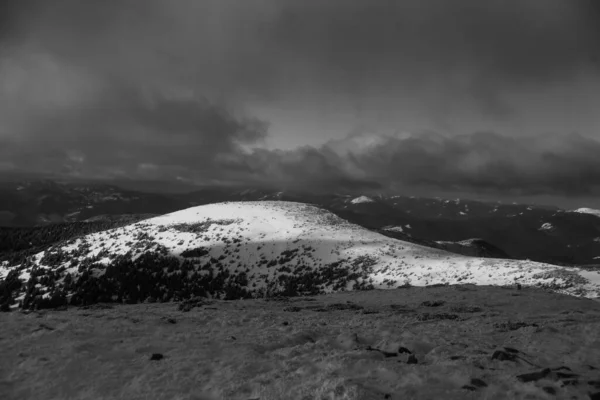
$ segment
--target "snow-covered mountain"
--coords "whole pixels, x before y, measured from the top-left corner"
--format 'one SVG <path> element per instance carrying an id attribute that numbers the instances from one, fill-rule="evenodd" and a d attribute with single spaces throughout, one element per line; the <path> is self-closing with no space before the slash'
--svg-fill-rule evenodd
<path id="1" fill-rule="evenodd" d="M 579 208 L 575 210 L 570 211 L 572 212 L 584 214 L 588 214 L 600 217 L 600 210 L 593 209 L 589 208 Z"/>
<path id="2" fill-rule="evenodd" d="M 373 199 L 367 196 L 362 195 L 351 200 L 350 203 L 353 204 L 374 203 L 373 202 L 375 201 Z"/>
<path id="3" fill-rule="evenodd" d="M 473 258 L 390 238 L 350 223 L 321 208 L 300 203 L 273 201 L 210 204 L 191 208 L 106 231 L 95 233 L 55 245 L 19 265 L 3 264 L 0 268 L 0 279 L 5 278 L 5 288 L 11 286 L 11 301 L 13 308 L 19 301 L 24 306 L 49 306 L 69 300 L 73 304 L 90 303 L 101 301 L 123 301 L 130 302 L 179 299 L 200 295 L 224 298 L 234 298 L 284 294 L 288 295 L 374 288 L 394 288 L 399 286 L 465 283 L 503 285 L 518 282 L 525 285 L 540 285 L 571 294 L 593 297 L 600 296 L 600 273 L 572 268 L 566 268 L 526 261 Z"/>
<path id="4" fill-rule="evenodd" d="M 600 219 L 589 209 L 581 209 L 576 212 L 570 212 L 554 207 L 526 204 L 508 204 L 478 201 L 461 198 L 453 199 L 416 197 L 408 193 L 376 193 L 368 191 L 331 193 L 320 190 L 302 191 L 278 187 L 190 187 L 191 192 L 156 193 L 142 192 L 96 182 L 19 181 L 10 183 L 0 182 L 0 261 L 3 252 L 26 248 L 27 240 L 10 239 L 11 243 L 17 241 L 18 246 L 14 249 L 7 246 L 5 227 L 24 228 L 14 236 L 33 237 L 32 243 L 43 241 L 53 243 L 52 235 L 42 237 L 32 230 L 35 226 L 52 228 L 56 224 L 77 224 L 84 221 L 107 222 L 125 215 L 127 219 L 133 214 L 160 215 L 189 207 L 229 201 L 291 201 L 318 205 L 349 221 L 373 230 L 398 227 L 415 239 L 433 242 L 458 242 L 472 238 L 480 238 L 513 259 L 529 259 L 541 262 L 564 265 L 596 265 L 600 256 L 600 242 L 593 240 L 600 235 Z M 465 246 L 452 245 L 451 251 L 466 250 Z M 551 224 L 552 230 L 539 229 L 545 224 Z M 385 234 L 399 232 L 381 231 Z"/>

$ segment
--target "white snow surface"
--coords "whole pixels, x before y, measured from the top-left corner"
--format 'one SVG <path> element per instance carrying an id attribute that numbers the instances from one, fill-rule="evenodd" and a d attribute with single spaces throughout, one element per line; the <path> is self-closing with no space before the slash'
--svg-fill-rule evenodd
<path id="1" fill-rule="evenodd" d="M 477 241 L 482 240 L 478 238 L 470 238 L 472 239 L 467 239 L 460 241 L 452 242 L 454 241 L 436 241 L 436 243 L 441 244 L 459 244 L 464 246 L 475 247 Z"/>
<path id="2" fill-rule="evenodd" d="M 580 208 L 575 210 L 569 211 L 571 212 L 587 214 L 590 214 L 595 216 L 600 217 L 600 210 L 593 209 L 589 208 Z"/>
<path id="3" fill-rule="evenodd" d="M 369 197 L 363 195 L 353 199 L 351 202 L 352 204 L 371 203 L 375 201 Z"/>
<path id="4" fill-rule="evenodd" d="M 382 229 L 386 231 L 397 232 L 402 232 L 405 230 L 400 226 L 387 226 L 383 228 Z"/>
<path id="5" fill-rule="evenodd" d="M 392 288 L 408 284 L 419 286 L 438 284 L 472 283 L 482 285 L 506 285 L 518 282 L 524 285 L 543 285 L 564 293 L 590 297 L 600 296 L 600 273 L 527 261 L 467 257 L 390 238 L 350 223 L 318 207 L 294 202 L 263 201 L 259 202 L 227 202 L 193 207 L 119 228 L 92 234 L 71 240 L 54 248 L 70 256 L 60 265 L 42 265 L 44 251 L 33 257 L 33 263 L 41 268 L 64 269 L 77 277 L 79 263 L 94 259 L 93 275 L 102 275 L 104 266 L 110 264 L 113 257 L 121 255 L 135 259 L 143 253 L 164 249 L 171 255 L 179 257 L 183 251 L 201 247 L 210 253 L 198 261 L 205 264 L 211 257 L 216 258 L 232 272 L 248 271 L 248 288 L 260 288 L 266 286 L 265 277 L 271 281 L 281 274 L 288 274 L 281 267 L 297 268 L 303 266 L 313 270 L 338 261 L 350 271 L 364 273 L 375 288 Z M 4 278 L 12 268 L 19 268 L 22 280 L 28 278 L 32 267 L 0 265 L 0 278 Z M 200 231 L 193 232 L 182 230 L 178 224 L 202 224 Z M 277 265 L 268 267 L 265 261 L 278 260 Z M 291 251 L 296 253 L 292 257 L 283 256 Z M 332 291 L 331 287 L 322 287 L 325 292 Z M 353 289 L 350 281 L 346 289 Z"/>

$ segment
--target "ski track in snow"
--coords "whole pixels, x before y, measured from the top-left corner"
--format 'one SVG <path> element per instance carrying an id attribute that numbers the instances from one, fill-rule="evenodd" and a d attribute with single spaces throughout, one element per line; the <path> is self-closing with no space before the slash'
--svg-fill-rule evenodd
<path id="1" fill-rule="evenodd" d="M 312 269 L 340 261 L 344 265 L 367 272 L 375 288 L 393 288 L 408 284 L 418 286 L 437 284 L 473 283 L 480 285 L 509 285 L 517 282 L 526 285 L 542 284 L 559 292 L 588 297 L 600 297 L 600 273 L 527 261 L 498 259 L 472 258 L 389 238 L 345 221 L 330 213 L 314 206 L 294 202 L 264 201 L 220 203 L 194 207 L 111 230 L 92 234 L 68 241 L 59 246 L 62 252 L 71 253 L 81 251 L 78 256 L 73 256 L 59 266 L 41 264 L 45 251 L 34 256 L 34 264 L 41 268 L 66 268 L 64 273 L 78 274 L 78 264 L 87 259 L 101 256 L 97 264 L 109 265 L 114 256 L 128 254 L 133 260 L 145 252 L 165 248 L 169 255 L 181 257 L 183 251 L 198 248 L 205 248 L 209 253 L 198 261 L 203 264 L 210 259 L 224 257 L 221 262 L 232 272 L 250 268 L 248 274 L 249 284 L 257 289 L 264 287 L 266 275 L 271 279 L 283 273 L 263 262 L 280 258 L 283 252 L 296 251 L 294 256 L 276 267 L 304 265 Z M 177 224 L 203 224 L 199 232 L 185 232 L 177 228 Z M 0 279 L 5 277 L 14 266 L 0 265 Z M 20 279 L 28 279 L 31 268 L 21 268 Z M 98 276 L 103 273 L 103 269 L 95 266 L 93 273 Z M 325 286 L 324 292 L 332 291 Z"/>

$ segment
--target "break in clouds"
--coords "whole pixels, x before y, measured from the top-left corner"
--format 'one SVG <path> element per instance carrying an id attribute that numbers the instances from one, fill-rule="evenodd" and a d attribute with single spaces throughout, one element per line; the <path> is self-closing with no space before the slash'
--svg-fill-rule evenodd
<path id="1" fill-rule="evenodd" d="M 395 98 L 417 106 L 420 113 L 435 121 L 445 120 L 456 110 L 469 110 L 463 117 L 478 121 L 511 121 L 527 113 L 525 95 L 551 87 L 563 87 L 569 94 L 582 84 L 598 84 L 598 7 L 591 1 L 531 0 L 448 1 L 286 0 L 146 0 L 64 1 L 16 0 L 3 2 L 0 56 L 0 171 L 54 172 L 59 175 L 95 178 L 176 179 L 197 183 L 260 184 L 337 189 L 433 188 L 446 192 L 588 195 L 600 189 L 600 144 L 594 132 L 538 130 L 494 133 L 494 127 L 469 131 L 470 123 L 451 132 L 424 127 L 407 131 L 401 123 L 388 130 L 377 129 L 329 134 L 306 131 L 307 145 L 283 150 L 266 146 L 273 137 L 283 144 L 302 131 L 303 120 L 291 132 L 273 127 L 269 120 L 251 113 L 255 106 L 276 110 L 278 104 L 309 111 L 333 102 L 350 103 L 366 99 L 377 108 L 393 110 Z"/>

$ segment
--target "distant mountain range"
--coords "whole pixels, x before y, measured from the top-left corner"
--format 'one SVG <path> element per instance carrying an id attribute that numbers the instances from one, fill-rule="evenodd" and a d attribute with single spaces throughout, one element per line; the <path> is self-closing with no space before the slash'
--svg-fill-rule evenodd
<path id="1" fill-rule="evenodd" d="M 36 226 L 82 222 L 109 222 L 116 219 L 139 218 L 163 214 L 195 206 L 227 201 L 290 201 L 317 205 L 346 220 L 387 236 L 463 254 L 485 257 L 524 259 L 563 265 L 600 265 L 600 211 L 588 209 L 568 211 L 553 207 L 518 204 L 507 204 L 460 199 L 427 198 L 399 195 L 371 196 L 360 193 L 314 193 L 276 189 L 208 187 L 185 193 L 153 193 L 124 189 L 115 185 L 26 180 L 0 183 L 0 226 L 27 229 Z"/>

